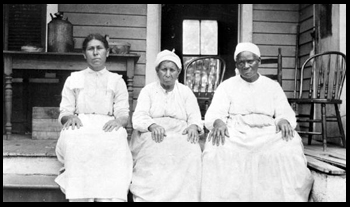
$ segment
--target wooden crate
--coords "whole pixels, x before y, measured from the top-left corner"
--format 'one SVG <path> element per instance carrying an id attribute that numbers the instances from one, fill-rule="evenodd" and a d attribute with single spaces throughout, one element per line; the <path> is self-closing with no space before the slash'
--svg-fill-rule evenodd
<path id="1" fill-rule="evenodd" d="M 33 107 L 32 124 L 32 139 L 58 139 L 62 127 L 60 123 L 58 123 L 57 119 L 59 115 L 59 107 Z"/>

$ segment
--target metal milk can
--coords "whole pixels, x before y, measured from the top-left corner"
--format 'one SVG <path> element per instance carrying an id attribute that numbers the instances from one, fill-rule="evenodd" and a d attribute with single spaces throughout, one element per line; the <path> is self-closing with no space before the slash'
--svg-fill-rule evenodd
<path id="1" fill-rule="evenodd" d="M 50 15 L 52 19 L 48 24 L 48 52 L 72 52 L 74 48 L 73 33 L 73 25 L 69 22 L 67 17 L 64 21 L 63 16 L 63 12 L 59 12 L 54 14 L 57 17 L 53 17 L 51 13 Z"/>

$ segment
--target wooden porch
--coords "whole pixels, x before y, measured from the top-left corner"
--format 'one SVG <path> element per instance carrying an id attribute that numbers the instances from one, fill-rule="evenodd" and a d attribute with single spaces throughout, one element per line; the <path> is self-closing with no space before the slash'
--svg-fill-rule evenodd
<path id="1" fill-rule="evenodd" d="M 80 54 L 37 54 L 11 51 L 5 47 L 3 53 L 5 68 L 4 73 L 3 102 L 5 106 L 3 112 L 3 132 L 11 137 L 7 140 L 3 134 L 3 202 L 10 201 L 65 201 L 64 196 L 54 181 L 61 166 L 56 157 L 55 152 L 56 139 L 48 140 L 48 135 L 42 140 L 31 139 L 34 131 L 25 129 L 25 125 L 31 126 L 31 110 L 26 107 L 37 106 L 59 106 L 50 102 L 42 102 L 45 97 L 33 99 L 32 103 L 23 96 L 22 88 L 28 89 L 27 84 L 37 84 L 36 88 L 45 89 L 48 84 L 42 83 L 49 81 L 50 87 L 59 87 L 58 94 L 62 87 L 55 83 L 51 83 L 51 77 L 47 77 L 45 71 L 49 73 L 54 72 L 61 77 L 59 84 L 63 83 L 65 73 L 85 68 L 84 60 Z M 92 32 L 97 32 L 110 35 L 113 40 L 123 40 L 132 44 L 130 55 L 113 55 L 111 66 L 115 71 L 124 73 L 125 80 L 128 86 L 131 109 L 134 109 L 139 92 L 144 85 L 157 77 L 153 75 L 152 61 L 146 61 L 154 58 L 157 52 L 161 34 L 156 32 L 161 28 L 160 21 L 161 5 L 145 4 L 113 4 L 109 5 L 69 4 L 58 4 L 58 11 L 64 12 L 75 27 L 74 38 L 76 39 L 75 50 L 80 51 L 83 37 Z M 295 68 L 308 58 L 311 50 L 315 49 L 311 34 L 316 27 L 315 23 L 319 21 L 317 8 L 312 4 L 243 4 L 240 6 L 242 15 L 241 41 L 252 41 L 259 45 L 264 57 L 271 57 L 276 56 L 277 48 L 281 47 L 283 55 L 283 76 L 282 85 L 287 97 L 293 97 Z M 321 142 L 314 141 L 311 145 L 307 145 L 306 138 L 304 144 L 309 166 L 315 178 L 314 198 L 310 201 L 346 201 L 346 149 L 333 145 L 328 145 L 327 152 L 323 152 Z M 344 27 L 340 25 L 339 30 L 333 31 L 333 35 L 316 44 L 316 49 L 345 51 L 343 41 L 338 40 L 338 33 L 343 34 Z M 264 67 L 260 72 L 270 71 L 270 67 Z M 39 77 L 36 73 L 43 72 L 46 77 Z M 3 37 L 8 36 L 8 31 L 4 30 Z M 47 92 L 50 97 L 60 97 Z M 338 15 L 341 17 L 346 16 L 346 12 Z M 22 135 L 16 133 L 28 133 L 32 134 Z M 23 70 L 23 73 L 12 73 Z M 346 110 L 344 117 L 346 126 Z M 339 25 L 336 21 L 332 25 Z M 205 141 L 201 140 L 202 147 Z M 9 22 L 4 22 L 5 27 Z M 43 82 L 38 83 L 38 78 Z M 338 8 L 337 3 L 333 6 Z"/>
<path id="2" fill-rule="evenodd" d="M 20 135 L 14 134 L 7 141 L 5 135 L 3 135 L 3 202 L 16 201 L 32 201 L 43 202 L 66 201 L 64 195 L 54 181 L 62 165 L 58 161 L 55 154 L 55 148 L 57 140 L 33 140 L 30 135 Z M 339 146 L 329 145 L 326 152 L 323 151 L 321 142 L 314 141 L 311 145 L 307 145 L 307 138 L 304 141 L 304 148 L 308 161 L 308 166 L 312 173 L 315 179 L 314 186 L 310 200 L 314 202 L 321 201 L 346 201 L 346 149 Z M 203 146 L 204 140 L 199 143 Z M 131 201 L 131 196 L 128 200 Z"/>

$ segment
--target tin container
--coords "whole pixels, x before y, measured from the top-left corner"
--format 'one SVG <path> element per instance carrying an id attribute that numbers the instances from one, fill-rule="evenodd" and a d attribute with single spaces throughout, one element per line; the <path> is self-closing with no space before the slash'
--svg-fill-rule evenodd
<path id="1" fill-rule="evenodd" d="M 57 17 L 53 17 L 50 13 L 52 19 L 48 24 L 48 52 L 72 52 L 74 48 L 73 33 L 73 25 L 69 22 L 67 17 L 64 21 L 63 16 L 63 12 L 55 13 L 55 15 Z"/>

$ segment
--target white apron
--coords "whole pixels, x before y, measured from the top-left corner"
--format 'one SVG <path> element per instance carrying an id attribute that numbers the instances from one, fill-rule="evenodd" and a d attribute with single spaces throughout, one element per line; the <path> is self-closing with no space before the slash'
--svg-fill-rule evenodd
<path id="1" fill-rule="evenodd" d="M 199 144 L 192 144 L 187 141 L 187 135 L 182 135 L 183 130 L 187 127 L 187 123 L 183 120 L 166 117 L 154 118 L 155 122 L 165 128 L 167 135 L 161 143 L 157 143 L 153 141 L 150 132 L 141 133 L 135 130 L 132 137 L 130 144 L 134 160 L 134 166 L 132 182 L 130 189 L 134 196 L 134 201 L 159 202 L 194 202 L 199 201 L 200 194 L 201 174 L 201 150 Z"/>
<path id="2" fill-rule="evenodd" d="M 230 138 L 226 138 L 224 145 L 217 146 L 213 146 L 211 142 L 205 144 L 205 149 L 203 153 L 202 188 L 201 201 L 216 201 L 229 202 L 235 201 L 244 202 L 250 201 L 257 202 L 264 201 L 268 202 L 273 201 L 286 201 L 293 202 L 308 201 L 308 197 L 313 183 L 313 179 L 307 166 L 307 162 L 303 152 L 303 146 L 300 136 L 295 132 L 294 138 L 287 142 L 281 139 L 281 132 L 276 133 L 276 127 L 273 123 L 273 119 L 263 115 L 255 115 L 245 116 L 245 119 L 238 115 L 229 119 L 227 124 L 229 129 Z"/>
<path id="3" fill-rule="evenodd" d="M 125 129 L 121 127 L 118 131 L 104 132 L 102 129 L 105 123 L 114 118 L 106 115 L 84 114 L 80 114 L 79 117 L 83 124 L 83 128 L 72 130 L 62 130 L 61 134 L 56 147 L 56 153 L 59 161 L 64 164 L 65 171 L 56 178 L 56 181 L 66 195 L 66 199 L 93 198 L 115 198 L 127 201 L 127 196 L 132 175 L 132 157 L 128 146 L 127 137 L 127 133 Z"/>

